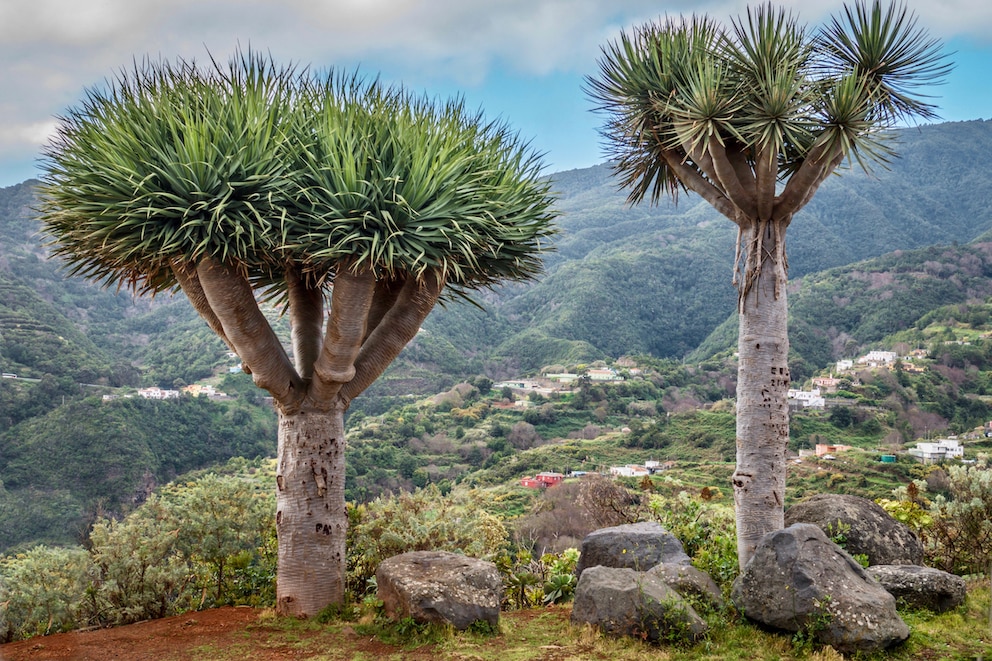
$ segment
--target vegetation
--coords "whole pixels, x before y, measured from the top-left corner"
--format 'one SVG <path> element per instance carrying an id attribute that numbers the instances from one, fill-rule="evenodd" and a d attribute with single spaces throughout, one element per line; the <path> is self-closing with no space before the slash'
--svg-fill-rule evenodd
<path id="1" fill-rule="evenodd" d="M 237 402 L 216 402 L 203 398 L 185 398 L 159 401 L 136 398 L 107 401 L 91 398 L 66 404 L 45 415 L 18 424 L 0 437 L 0 552 L 24 548 L 37 543 L 77 543 L 86 538 L 88 528 L 97 518 L 122 516 L 144 501 L 155 488 L 185 473 L 237 457 L 257 458 L 273 455 L 275 424 L 273 413 Z"/>
<path id="2" fill-rule="evenodd" d="M 39 545 L 0 560 L 0 642 L 83 627 L 124 624 L 227 603 L 272 604 L 274 600 L 273 496 L 265 483 L 248 475 L 243 461 L 240 475 L 218 475 L 210 473 L 186 483 L 175 484 L 153 496 L 123 520 L 101 519 L 94 524 L 86 547 L 54 548 Z"/>

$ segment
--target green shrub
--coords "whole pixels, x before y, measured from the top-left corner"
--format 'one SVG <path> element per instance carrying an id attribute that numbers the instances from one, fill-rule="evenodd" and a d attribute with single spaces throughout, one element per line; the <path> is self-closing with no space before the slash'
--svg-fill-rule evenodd
<path id="1" fill-rule="evenodd" d="M 652 495 L 648 504 L 649 516 L 663 526 L 681 541 L 685 551 L 697 568 L 711 576 L 721 587 L 724 593 L 728 595 L 732 583 L 739 573 L 739 564 L 737 552 L 735 521 L 733 510 L 727 506 L 698 499 L 684 490 L 671 497 Z"/>
<path id="2" fill-rule="evenodd" d="M 897 498 L 919 504 L 929 516 L 930 524 L 921 529 L 927 565 L 960 575 L 980 574 L 988 571 L 992 560 L 992 476 L 987 455 L 980 455 L 975 465 L 951 465 L 946 468 L 947 480 L 944 493 L 936 494 L 929 501 L 926 497 L 927 480 L 916 480 L 908 486 L 896 490 Z M 909 514 L 914 514 L 917 525 L 921 526 L 927 520 L 909 508 L 902 506 Z"/>
<path id="3" fill-rule="evenodd" d="M 263 576 L 268 572 L 274 576 L 274 566 L 265 566 L 262 548 L 267 537 L 274 536 L 274 497 L 270 490 L 236 476 L 220 476 L 210 473 L 194 481 L 163 489 L 162 498 L 178 532 L 177 545 L 187 563 L 194 568 L 198 588 L 212 596 L 212 605 L 238 602 L 232 591 L 235 583 L 240 583 L 242 596 L 252 600 L 244 591 L 245 581 L 270 593 L 272 588 L 264 584 Z"/>
<path id="4" fill-rule="evenodd" d="M 0 642 L 8 642 L 19 639 L 71 630 L 87 623 L 87 587 L 94 576 L 94 567 L 87 552 L 81 548 L 56 548 L 37 546 L 23 553 L 0 558 Z"/>
<path id="5" fill-rule="evenodd" d="M 367 504 L 348 504 L 349 525 L 347 546 L 348 588 L 355 601 L 360 601 L 379 564 L 387 558 L 406 552 L 425 550 L 442 550 L 462 553 L 466 556 L 480 558 L 491 557 L 507 546 L 509 534 L 500 519 L 484 511 L 480 504 L 467 497 L 450 493 L 444 496 L 438 486 L 432 484 L 412 492 L 403 492 L 395 496 L 381 497 Z"/>
<path id="6" fill-rule="evenodd" d="M 179 532 L 173 514 L 160 498 L 153 496 L 123 521 L 101 520 L 95 524 L 90 535 L 92 560 L 99 572 L 93 586 L 93 618 L 103 625 L 116 625 L 163 617 L 192 608 L 195 602 L 192 588 L 193 576 L 178 547 Z"/>

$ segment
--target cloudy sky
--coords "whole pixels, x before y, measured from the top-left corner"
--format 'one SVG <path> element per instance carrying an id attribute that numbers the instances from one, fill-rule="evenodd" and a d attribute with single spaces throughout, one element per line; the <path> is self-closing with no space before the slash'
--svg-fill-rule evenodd
<path id="1" fill-rule="evenodd" d="M 0 4 L 0 188 L 37 175 L 37 157 L 58 116 L 81 99 L 85 89 L 99 84 L 139 58 L 204 59 L 211 53 L 223 61 L 239 46 L 270 52 L 275 61 L 366 72 L 434 96 L 463 95 L 470 106 L 507 121 L 543 153 L 548 172 L 594 165 L 604 159 L 596 128 L 599 121 L 581 88 L 584 75 L 595 74 L 601 47 L 621 30 L 667 14 L 706 13 L 723 21 L 742 12 L 747 2 L 730 0 L 328 0 L 3 0 Z M 957 67 L 946 85 L 933 89 L 944 120 L 992 119 L 992 4 L 987 0 L 909 0 L 909 5 L 925 28 L 944 42 Z M 842 6 L 839 0 L 785 0 L 778 3 L 793 8 L 805 22 L 815 25 Z"/>

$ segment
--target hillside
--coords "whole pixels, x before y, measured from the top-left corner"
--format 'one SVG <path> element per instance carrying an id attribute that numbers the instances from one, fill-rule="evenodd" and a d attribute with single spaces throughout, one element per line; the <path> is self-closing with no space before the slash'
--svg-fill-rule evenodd
<path id="1" fill-rule="evenodd" d="M 734 312 L 736 296 L 731 284 L 734 243 L 734 226 L 693 195 L 684 195 L 677 206 L 670 202 L 629 208 L 611 176 L 608 165 L 554 174 L 555 189 L 560 193 L 561 229 L 555 252 L 546 258 L 547 275 L 531 286 L 506 288 L 492 304 L 491 319 L 506 331 L 505 339 L 496 346 L 495 359 L 515 361 L 518 368 L 534 369 L 570 358 L 618 357 L 630 352 L 648 352 L 660 357 L 681 357 L 692 351 Z M 896 146 L 900 157 L 869 175 L 850 169 L 826 182 L 808 206 L 796 216 L 788 235 L 790 275 L 795 278 L 898 251 L 972 242 L 992 230 L 992 208 L 987 204 L 992 177 L 986 165 L 992 150 L 992 120 L 932 125 L 898 132 Z M 427 327 L 442 331 L 453 316 L 463 315 L 463 308 L 453 308 L 429 318 Z M 485 353 L 491 344 L 475 343 L 474 350 Z"/>
<path id="2" fill-rule="evenodd" d="M 732 225 L 695 197 L 629 209 L 606 165 L 552 175 L 559 199 L 561 232 L 542 278 L 477 294 L 478 307 L 454 300 L 432 312 L 422 331 L 385 375 L 352 406 L 348 488 L 351 498 L 369 498 L 386 490 L 475 478 L 481 483 L 515 478 L 508 467 L 537 468 L 547 442 L 631 425 L 635 441 L 585 454 L 607 462 L 639 447 L 647 453 L 667 447 L 682 454 L 699 449 L 699 461 L 726 461 L 733 444 L 722 427 L 701 436 L 661 429 L 652 417 L 717 405 L 734 395 L 735 293 L 730 283 L 734 236 Z M 144 493 L 146 472 L 157 484 L 183 471 L 240 454 L 272 452 L 275 436 L 271 412 L 247 378 L 229 382 L 252 424 L 242 430 L 255 436 L 230 442 L 231 412 L 204 409 L 195 423 L 175 423 L 187 431 L 181 440 L 137 407 L 126 415 L 88 403 L 87 397 L 119 387 L 172 386 L 223 377 L 231 365 L 225 348 L 180 295 L 138 299 L 67 275 L 60 265 L 47 259 L 31 207 L 36 204 L 32 182 L 0 190 L 0 369 L 19 378 L 0 381 L 0 521 L 10 523 L 19 509 L 37 509 L 38 533 L 4 532 L 6 545 L 68 534 L 99 509 L 121 512 Z M 955 304 L 972 329 L 992 329 L 985 301 L 992 296 L 992 243 L 992 209 L 987 204 L 992 168 L 992 121 L 931 125 L 899 133 L 901 158 L 871 176 L 851 171 L 830 181 L 790 228 L 792 366 L 797 384 L 836 360 L 875 345 L 927 343 L 962 330 L 949 322 L 947 305 Z M 963 380 L 956 372 L 934 371 L 921 384 L 896 391 L 885 383 L 851 395 L 875 402 L 874 388 L 896 393 L 891 414 L 865 435 L 862 419 L 838 432 L 863 438 L 869 447 L 891 433 L 907 442 L 921 428 L 971 428 L 989 414 L 980 379 Z M 485 383 L 537 373 L 543 366 L 570 368 L 631 355 L 650 369 L 635 390 L 612 391 L 596 386 L 579 395 L 530 402 L 530 407 L 509 410 L 485 397 Z M 420 397 L 444 393 L 437 411 L 418 409 Z M 823 431 L 815 425 L 793 430 L 799 444 Z M 95 470 L 103 446 L 127 460 L 106 458 L 105 469 Z M 476 394 L 454 387 L 466 380 L 475 385 Z"/>
<path id="3" fill-rule="evenodd" d="M 223 462 L 232 457 L 272 456 L 275 451 L 275 417 L 245 403 L 209 401 L 205 398 L 157 401 L 134 398 L 106 402 L 92 397 L 62 405 L 47 413 L 26 420 L 0 435 L 0 552 L 37 543 L 70 544 L 82 540 L 95 517 L 123 515 L 139 504 L 158 486 L 192 470 Z"/>
<path id="4" fill-rule="evenodd" d="M 735 293 L 731 284 L 734 226 L 692 194 L 678 201 L 628 208 L 606 164 L 552 175 L 559 200 L 561 233 L 546 260 L 546 274 L 535 282 L 477 295 L 484 311 L 457 301 L 435 311 L 424 325 L 431 339 L 419 338 L 384 382 L 397 381 L 379 394 L 436 390 L 429 375 L 451 381 L 484 371 L 494 378 L 551 364 L 646 353 L 661 357 L 682 357 L 693 351 L 734 312 Z M 987 203 L 987 191 L 992 189 L 992 120 L 922 126 L 897 133 L 898 159 L 869 176 L 854 169 L 831 179 L 793 222 L 789 236 L 790 275 L 795 278 L 889 253 L 939 245 L 966 244 L 992 231 L 992 210 Z M 169 386 L 174 379 L 200 379 L 210 366 L 188 366 L 185 372 L 169 362 L 155 335 L 167 328 L 192 333 L 176 346 L 203 345 L 197 357 L 224 352 L 181 297 L 133 300 L 127 293 L 107 292 L 65 275 L 44 258 L 32 213 L 31 182 L 0 190 L 0 270 L 27 286 L 85 333 L 103 354 L 140 366 L 146 380 Z M 0 356 L 9 355 L 6 338 Z"/>

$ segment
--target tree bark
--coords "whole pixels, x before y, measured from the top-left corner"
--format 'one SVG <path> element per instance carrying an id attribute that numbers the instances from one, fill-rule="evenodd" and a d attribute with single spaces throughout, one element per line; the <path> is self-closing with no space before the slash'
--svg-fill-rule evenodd
<path id="1" fill-rule="evenodd" d="M 326 412 L 308 408 L 289 414 L 280 411 L 278 433 L 277 503 L 276 519 L 278 540 L 277 612 L 284 616 L 311 617 L 331 603 L 341 603 L 344 598 L 347 518 L 344 493 L 345 467 L 344 406 L 336 405 Z"/>
<path id="2" fill-rule="evenodd" d="M 734 487 L 739 562 L 742 570 L 751 557 L 758 542 L 764 534 L 784 527 L 785 453 L 789 438 L 789 420 L 787 393 L 790 383 L 788 360 L 787 309 L 785 247 L 785 226 L 778 220 L 761 226 L 756 223 L 744 231 L 743 242 L 748 246 L 747 259 L 759 268 L 742 293 L 739 317 L 739 365 L 737 391 L 737 467 L 732 479 Z M 754 236 L 760 230 L 763 236 Z"/>

